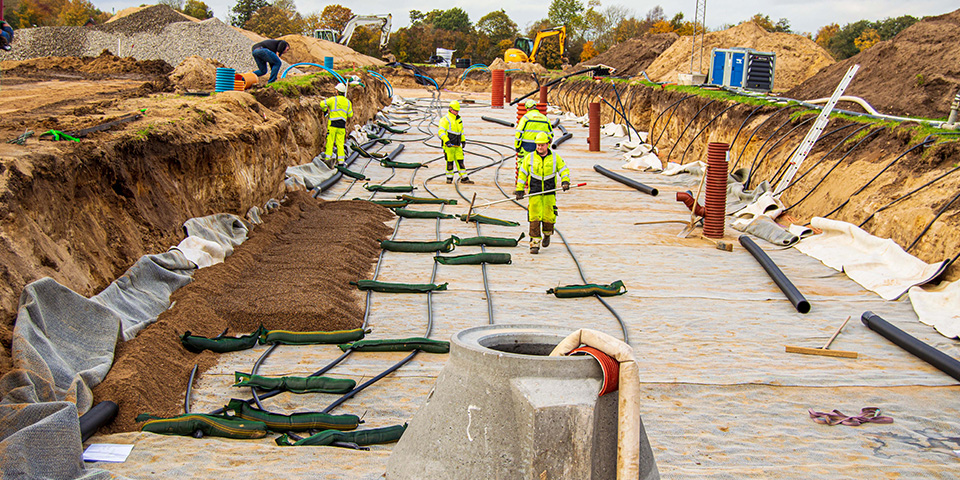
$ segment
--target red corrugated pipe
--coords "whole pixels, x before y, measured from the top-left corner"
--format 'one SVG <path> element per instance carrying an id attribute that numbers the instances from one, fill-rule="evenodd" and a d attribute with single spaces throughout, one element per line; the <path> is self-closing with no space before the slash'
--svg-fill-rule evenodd
<path id="1" fill-rule="evenodd" d="M 518 126 L 521 119 L 527 112 L 527 110 L 524 103 L 518 103 L 517 106 L 517 120 Z"/>
<path id="2" fill-rule="evenodd" d="M 548 102 L 547 97 L 547 86 L 540 86 L 540 96 L 539 101 L 537 105 L 537 110 L 542 114 L 546 115 L 546 110 Z"/>
<path id="3" fill-rule="evenodd" d="M 568 355 L 582 354 L 586 354 L 595 358 L 600 364 L 603 374 L 603 382 L 598 396 L 602 396 L 606 394 L 617 390 L 619 386 L 619 377 L 620 365 L 618 361 L 607 354 L 596 348 L 588 346 L 581 346 L 571 351 Z"/>
<path id="4" fill-rule="evenodd" d="M 704 207 L 698 203 L 694 206 L 695 200 L 692 195 L 688 192 L 676 192 L 676 200 L 684 203 L 688 208 L 693 209 L 695 208 L 694 215 L 701 217 L 705 216 L 704 215 Z"/>
<path id="5" fill-rule="evenodd" d="M 493 108 L 503 108 L 504 102 L 504 70 L 492 70 L 492 77 L 491 106 Z"/>
<path id="6" fill-rule="evenodd" d="M 509 103 L 512 98 L 512 77 L 505 76 L 504 89 L 504 102 Z"/>
<path id="7" fill-rule="evenodd" d="M 589 135 L 588 139 L 589 151 L 600 151 L 600 103 L 596 102 L 593 102 L 589 104 L 588 118 L 589 126 Z"/>
<path id="8" fill-rule="evenodd" d="M 726 193 L 727 187 L 728 165 L 727 157 L 729 145 L 725 143 L 711 142 L 708 146 L 708 161 L 705 186 L 706 193 L 705 198 L 703 235 L 715 239 L 724 237 Z"/>

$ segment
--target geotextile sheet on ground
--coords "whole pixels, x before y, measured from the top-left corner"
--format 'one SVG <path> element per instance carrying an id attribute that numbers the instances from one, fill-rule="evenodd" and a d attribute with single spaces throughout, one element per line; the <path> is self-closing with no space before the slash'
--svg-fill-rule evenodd
<path id="1" fill-rule="evenodd" d="M 449 283 L 448 291 L 431 293 L 433 323 L 428 332 L 427 295 L 370 294 L 369 339 L 427 336 L 442 341 L 466 327 L 495 323 L 528 323 L 595 328 L 621 339 L 625 334 L 612 314 L 594 298 L 559 299 L 545 293 L 550 286 L 623 280 L 629 292 L 606 300 L 619 313 L 638 358 L 643 388 L 642 418 L 663 478 L 940 478 L 959 468 L 957 382 L 859 324 L 859 314 L 868 309 L 953 357 L 960 356 L 958 344 L 919 322 L 907 301 L 888 302 L 798 251 L 761 245 L 812 303 L 811 313 L 798 314 L 752 257 L 738 245 L 729 253 L 700 238 L 676 238 L 683 224 L 633 225 L 644 220 L 689 220 L 689 211 L 673 199 L 675 192 L 695 188 L 698 180 L 688 175 L 670 177 L 619 170 L 620 157 L 606 138 L 601 153 L 587 152 L 585 127 L 566 125 L 575 137 L 557 150 L 571 168 L 571 180 L 589 185 L 558 196 L 560 215 L 552 245 L 531 256 L 524 241 L 517 248 L 497 247 L 484 250 L 512 254 L 512 265 L 437 266 L 429 254 L 385 252 L 376 281 Z M 242 442 L 126 433 L 95 437 L 94 442 L 137 443 L 127 464 L 97 465 L 124 476 L 179 475 L 206 478 L 294 466 L 287 473 L 322 478 L 381 478 L 392 445 L 373 446 L 368 453 L 329 447 L 276 448 L 269 439 Z M 362 415 L 365 429 L 402 423 L 414 415 L 427 397 L 448 355 L 418 354 L 411 362 L 331 412 Z M 483 235 L 514 237 L 527 228 L 525 211 L 510 202 L 484 209 L 481 214 L 521 222 L 520 228 L 468 224 L 452 219 L 396 219 L 386 222 L 401 242 Z M 248 371 L 266 347 L 223 355 L 194 388 L 193 408 L 204 412 L 247 394 L 231 386 L 234 370 Z M 280 347 L 260 366 L 259 375 L 304 375 L 314 372 L 341 353 L 335 346 Z M 390 171 L 372 163 L 362 170 L 376 182 L 418 186 L 417 196 L 428 196 L 422 181 L 439 173 L 425 187 L 440 197 L 461 199 L 454 185 L 445 185 L 439 169 Z M 503 198 L 495 183 L 512 192 L 514 167 L 511 159 L 498 171 L 493 167 L 470 174 L 476 185 L 458 185 L 468 201 L 442 208 L 444 213 L 463 213 L 472 193 L 487 201 Z M 461 110 L 469 139 L 504 143 L 503 154 L 512 153 L 513 130 L 480 120 L 480 114 L 511 120 L 513 111 L 471 107 Z M 326 374 L 363 382 L 404 357 L 406 352 L 356 354 Z M 870 405 L 895 420 L 889 425 L 829 426 L 814 423 L 806 410 L 839 410 L 851 416 Z M 264 402 L 267 407 L 287 413 L 325 408 L 335 399 L 334 395 L 285 393 Z M 859 352 L 858 360 L 786 354 L 785 345 L 820 347 L 848 315 L 853 318 L 830 348 Z M 659 197 L 648 196 L 602 177 L 591 169 L 596 163 L 660 189 Z M 324 194 L 323 198 L 392 198 L 391 194 L 368 192 L 344 179 Z M 437 157 L 437 148 L 411 140 L 398 160 L 421 162 Z M 490 150 L 467 148 L 467 169 L 489 163 Z M 480 247 L 457 247 L 455 254 L 479 253 Z M 582 278 L 566 247 L 575 252 L 586 278 Z M 415 125 L 406 137 L 422 138 Z M 434 204 L 407 207 L 438 211 Z M 491 294 L 483 291 L 484 269 Z M 723 239 L 736 244 L 733 230 Z"/>

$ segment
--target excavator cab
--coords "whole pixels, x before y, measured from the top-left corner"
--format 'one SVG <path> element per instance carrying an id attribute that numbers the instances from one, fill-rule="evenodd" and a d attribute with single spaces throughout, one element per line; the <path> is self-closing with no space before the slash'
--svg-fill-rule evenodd
<path id="1" fill-rule="evenodd" d="M 559 36 L 560 52 L 561 58 L 565 51 L 566 28 L 564 26 L 542 30 L 537 34 L 534 40 L 526 38 L 517 38 L 513 48 L 507 49 L 504 54 L 504 61 L 509 62 L 536 62 L 536 55 L 540 48 L 542 41 L 547 38 L 554 36 Z"/>

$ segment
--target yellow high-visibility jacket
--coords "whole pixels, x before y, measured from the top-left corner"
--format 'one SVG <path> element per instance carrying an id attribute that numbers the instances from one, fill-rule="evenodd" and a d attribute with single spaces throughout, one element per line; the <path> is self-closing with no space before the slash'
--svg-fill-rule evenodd
<path id="1" fill-rule="evenodd" d="M 328 120 L 328 125 L 334 123 L 334 121 L 339 120 L 344 124 L 344 126 L 338 128 L 345 128 L 345 121 L 349 118 L 353 116 L 352 101 L 341 95 L 336 95 L 336 96 L 325 99 L 321 105 L 321 109 L 325 112 L 327 112 Z"/>
<path id="2" fill-rule="evenodd" d="M 533 143 L 538 133 L 543 132 L 547 133 L 552 141 L 552 126 L 547 117 L 537 110 L 532 110 L 523 115 L 517 126 L 515 147 L 518 151 L 522 142 L 528 142 Z"/>
<path id="3" fill-rule="evenodd" d="M 448 143 L 453 144 L 452 146 L 460 146 L 465 138 L 462 117 L 454 115 L 448 112 L 439 123 L 438 135 L 442 142 L 442 146 L 447 147 Z"/>
<path id="4" fill-rule="evenodd" d="M 553 151 L 548 151 L 546 156 L 542 157 L 535 151 L 525 156 L 520 163 L 516 191 L 523 190 L 525 185 L 529 184 L 531 194 L 557 188 L 556 176 L 560 176 L 561 182 L 570 182 L 569 171 L 562 158 Z"/>

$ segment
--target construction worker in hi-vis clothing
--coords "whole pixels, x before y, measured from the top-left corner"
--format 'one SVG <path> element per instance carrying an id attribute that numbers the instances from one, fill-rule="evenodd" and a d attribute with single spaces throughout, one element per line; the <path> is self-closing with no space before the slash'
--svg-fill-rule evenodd
<path id="1" fill-rule="evenodd" d="M 451 184 L 454 179 L 454 170 L 460 177 L 460 183 L 469 184 L 474 183 L 465 172 L 463 148 L 465 143 L 462 119 L 459 115 L 460 105 L 458 101 L 454 100 L 449 105 L 448 113 L 440 120 L 438 135 L 441 141 L 446 162 L 446 183 Z"/>
<path id="2" fill-rule="evenodd" d="M 328 120 L 327 127 L 326 148 L 323 157 L 325 163 L 332 168 L 337 165 L 342 165 L 346 159 L 345 144 L 347 119 L 353 116 L 352 102 L 346 98 L 347 86 L 343 83 L 338 83 L 335 87 L 338 94 L 323 101 L 320 108 L 327 113 Z M 336 155 L 334 155 L 334 146 L 336 146 Z"/>
<path id="3" fill-rule="evenodd" d="M 530 195 L 557 188 L 557 177 L 560 177 L 562 191 L 570 188 L 569 170 L 561 157 L 549 149 L 550 140 L 546 132 L 539 132 L 535 138 L 535 150 L 524 157 L 520 162 L 515 194 L 516 200 L 521 200 L 525 193 L 525 186 L 529 185 Z M 530 250 L 531 254 L 538 254 L 540 248 L 549 246 L 558 214 L 555 192 L 530 197 L 528 208 Z"/>
<path id="4" fill-rule="evenodd" d="M 518 160 L 535 150 L 535 139 L 539 132 L 543 132 L 547 134 L 549 139 L 552 141 L 552 126 L 547 117 L 536 109 L 536 101 L 529 99 L 524 102 L 527 111 L 521 118 L 517 125 L 515 146 Z"/>

